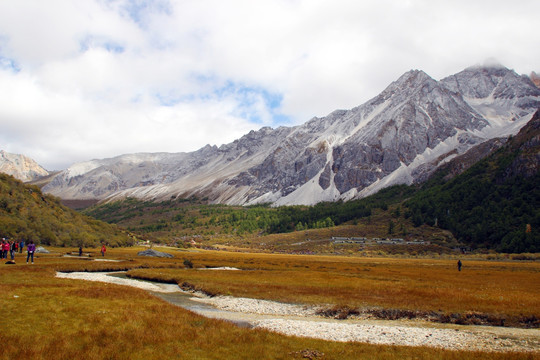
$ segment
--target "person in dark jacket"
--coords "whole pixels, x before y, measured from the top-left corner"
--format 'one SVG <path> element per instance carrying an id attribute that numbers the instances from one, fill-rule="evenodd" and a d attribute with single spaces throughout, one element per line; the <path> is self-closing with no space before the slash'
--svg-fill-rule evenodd
<path id="1" fill-rule="evenodd" d="M 14 260 L 14 255 L 17 251 L 18 246 L 16 241 L 11 241 L 10 246 L 10 254 L 11 260 Z"/>
<path id="2" fill-rule="evenodd" d="M 29 259 L 31 259 L 31 262 L 33 265 L 34 261 L 34 253 L 36 249 L 36 247 L 32 240 L 31 240 L 28 245 L 27 248 L 27 258 L 26 262 L 28 263 Z"/>
<path id="3" fill-rule="evenodd" d="M 462 265 L 462 263 L 459 259 L 457 263 L 458 271 L 461 271 Z"/>

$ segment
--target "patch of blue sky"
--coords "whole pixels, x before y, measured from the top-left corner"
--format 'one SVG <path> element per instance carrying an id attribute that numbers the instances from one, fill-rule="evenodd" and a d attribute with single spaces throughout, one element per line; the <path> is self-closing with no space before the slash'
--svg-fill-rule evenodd
<path id="1" fill-rule="evenodd" d="M 194 94 L 187 94 L 179 95 L 172 92 L 158 92 L 153 95 L 157 100 L 161 106 L 170 107 L 177 105 L 181 103 L 187 103 L 195 101 L 199 97 Z"/>
<path id="2" fill-rule="evenodd" d="M 204 84 L 214 84 L 218 81 L 218 77 L 214 75 L 198 73 L 194 72 L 190 75 L 189 79 L 197 83 Z"/>
<path id="3" fill-rule="evenodd" d="M 240 116 L 252 122 L 263 125 L 276 126 L 282 125 L 290 122 L 289 117 L 280 112 L 283 99 L 282 94 L 272 92 L 262 87 L 256 86 L 249 86 L 232 81 L 228 81 L 220 88 L 215 90 L 213 95 L 218 98 L 234 98 L 238 103 L 235 115 Z"/>
<path id="4" fill-rule="evenodd" d="M 9 57 L 7 49 L 8 47 L 9 37 L 0 33 L 0 69 L 11 71 L 17 74 L 21 70 L 20 66 L 15 59 Z"/>
<path id="5" fill-rule="evenodd" d="M 170 14 L 172 11 L 172 7 L 169 0 L 127 0 L 122 8 L 123 12 L 123 15 L 126 15 L 142 28 L 145 28 L 148 16 L 154 13 L 161 13 Z"/>
<path id="6" fill-rule="evenodd" d="M 0 54 L 0 68 L 6 70 L 16 73 L 20 72 L 21 70 L 20 66 L 18 65 L 16 61 L 10 58 L 4 57 Z"/>
<path id="7" fill-rule="evenodd" d="M 99 36 L 87 35 L 84 39 L 80 41 L 79 46 L 80 44 L 80 51 L 83 52 L 87 51 L 92 48 L 102 48 L 111 53 L 115 53 L 117 54 L 122 53 L 126 50 L 122 45 L 110 39 L 105 38 Z"/>
<path id="8" fill-rule="evenodd" d="M 254 86 L 248 86 L 232 81 L 227 81 L 220 86 L 215 85 L 219 82 L 215 76 L 209 75 L 194 74 L 191 79 L 200 84 L 200 91 L 188 94 L 177 92 L 173 90 L 154 92 L 153 96 L 161 106 L 171 107 L 183 103 L 187 103 L 199 101 L 234 101 L 236 105 L 230 114 L 232 115 L 243 118 L 253 123 L 263 126 L 268 126 L 277 127 L 283 125 L 289 125 L 291 121 L 290 117 L 282 113 L 281 109 L 283 98 L 282 94 L 270 91 L 262 87 Z"/>
<path id="9" fill-rule="evenodd" d="M 102 45 L 108 52 L 117 53 L 123 53 L 125 50 L 125 48 L 117 43 L 113 42 L 106 42 Z"/>

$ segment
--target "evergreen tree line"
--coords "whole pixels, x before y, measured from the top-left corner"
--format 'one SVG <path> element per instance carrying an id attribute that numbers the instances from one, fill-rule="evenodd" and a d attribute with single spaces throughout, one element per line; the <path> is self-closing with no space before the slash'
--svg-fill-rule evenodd
<path id="1" fill-rule="evenodd" d="M 449 181 L 443 181 L 448 171 L 441 171 L 423 186 L 406 204 L 408 208 L 406 216 L 412 217 L 413 225 L 418 226 L 425 223 L 450 230 L 459 241 L 474 248 L 488 248 L 503 252 L 540 252 L 540 191 L 538 187 L 540 180 L 538 173 L 530 177 L 519 176 L 505 177 L 506 166 L 520 154 L 515 153 L 510 155 L 502 155 L 485 159 L 476 164 L 464 173 Z"/>
<path id="2" fill-rule="evenodd" d="M 190 229 L 196 231 L 202 227 L 225 233 L 233 233 L 238 235 L 258 233 L 271 234 L 322 228 L 336 226 L 352 220 L 369 217 L 375 208 L 388 209 L 388 205 L 397 202 L 402 201 L 413 193 L 413 189 L 406 186 L 396 186 L 384 190 L 373 196 L 359 200 L 344 202 L 326 202 L 311 206 L 293 206 L 271 207 L 267 204 L 246 207 L 219 205 L 209 205 L 193 199 L 188 202 L 184 200 L 171 200 L 158 203 L 142 201 L 131 198 L 113 203 L 101 205 L 85 210 L 84 213 L 111 223 L 116 223 L 133 231 L 148 233 L 170 231 L 177 229 Z"/>

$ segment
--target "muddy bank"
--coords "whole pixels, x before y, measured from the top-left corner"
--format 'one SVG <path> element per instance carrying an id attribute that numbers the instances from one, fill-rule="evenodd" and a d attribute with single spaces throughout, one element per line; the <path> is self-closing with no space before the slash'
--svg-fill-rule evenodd
<path id="1" fill-rule="evenodd" d="M 318 309 L 316 314 L 325 317 L 339 319 L 366 319 L 389 320 L 416 320 L 427 321 L 445 324 L 470 325 L 500 326 L 505 327 L 530 328 L 538 329 L 540 326 L 540 319 L 533 315 L 527 316 L 512 316 L 497 314 L 489 314 L 476 312 L 456 313 L 448 313 L 433 311 L 405 310 L 401 309 L 386 309 L 374 308 L 358 309 L 345 306 L 335 306 Z"/>

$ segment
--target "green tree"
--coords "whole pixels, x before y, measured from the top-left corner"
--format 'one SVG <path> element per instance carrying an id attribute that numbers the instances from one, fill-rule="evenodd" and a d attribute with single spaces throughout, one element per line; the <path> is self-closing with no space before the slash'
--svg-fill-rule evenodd
<path id="1" fill-rule="evenodd" d="M 388 234 L 392 235 L 394 233 L 394 229 L 395 225 L 393 221 L 391 220 L 389 220 L 388 227 Z"/>

